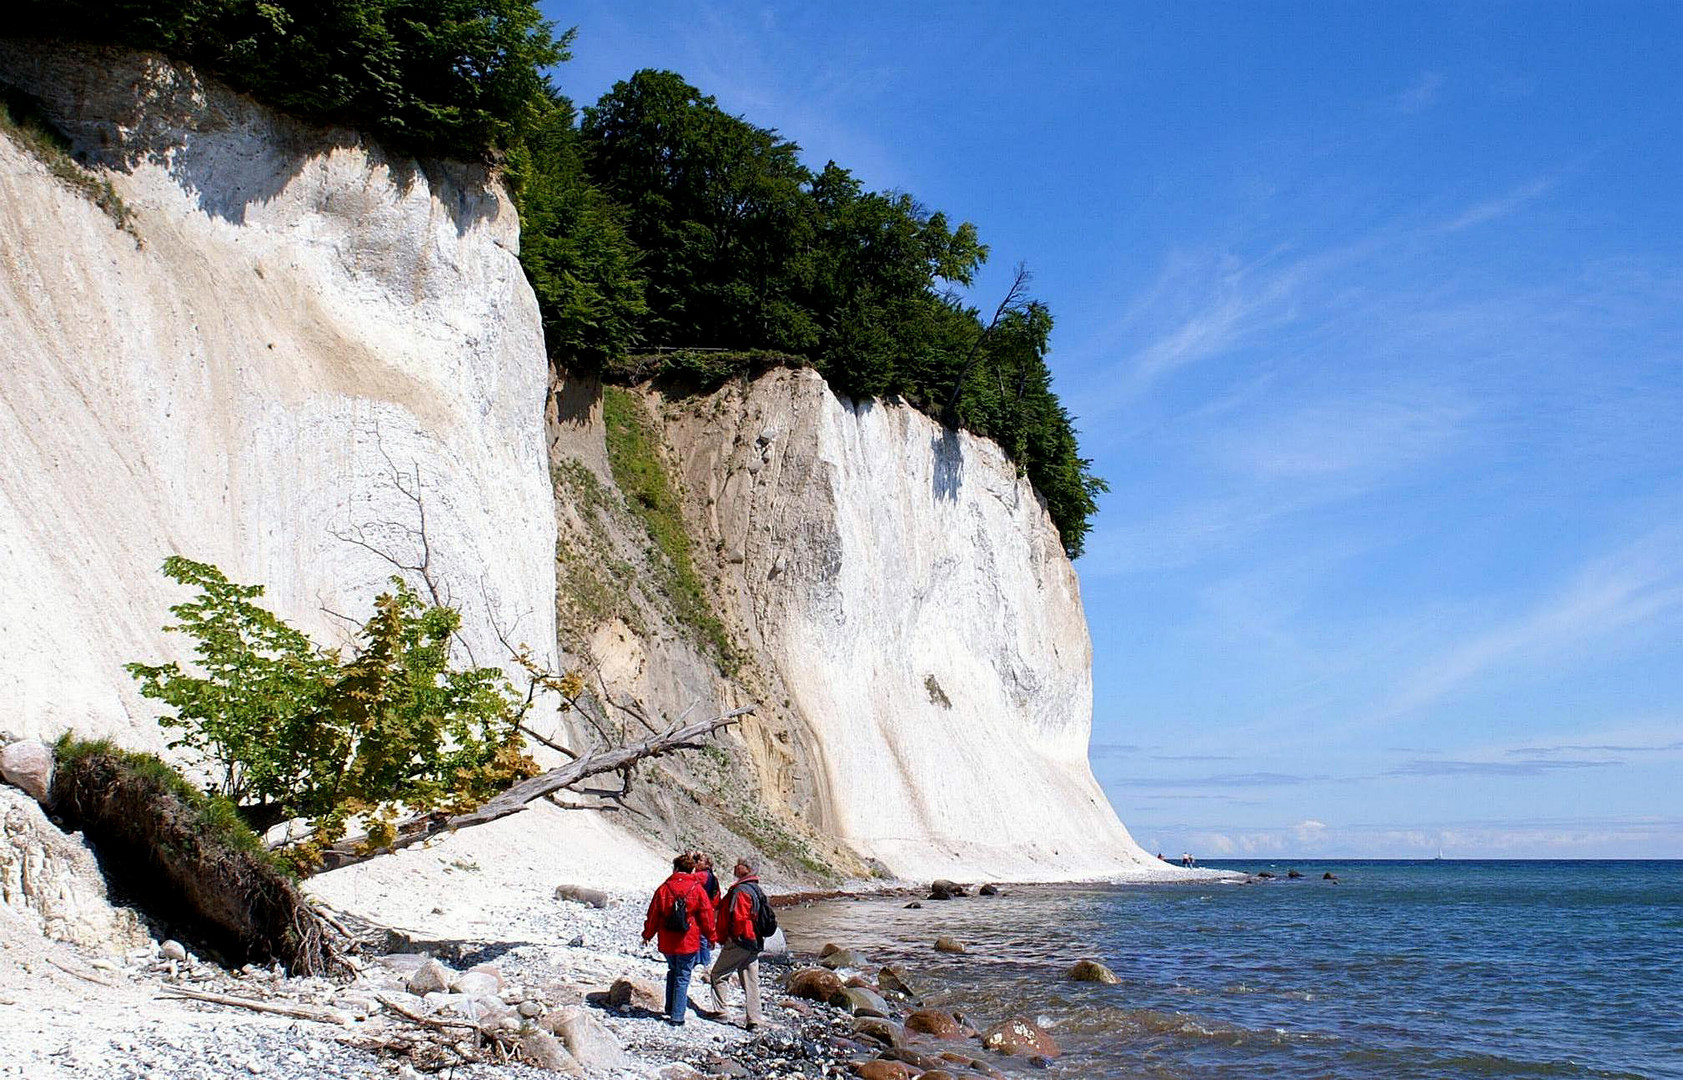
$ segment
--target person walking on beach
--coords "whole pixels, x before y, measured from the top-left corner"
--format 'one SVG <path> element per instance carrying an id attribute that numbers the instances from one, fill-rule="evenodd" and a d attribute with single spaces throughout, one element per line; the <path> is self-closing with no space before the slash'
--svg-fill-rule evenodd
<path id="1" fill-rule="evenodd" d="M 714 872 L 711 857 L 702 851 L 692 853 L 695 863 L 695 872 L 700 877 L 710 905 L 714 907 L 716 915 L 721 892 L 718 879 Z M 712 942 L 704 936 L 701 942 L 697 966 L 704 969 L 711 963 L 713 953 Z"/>
<path id="2" fill-rule="evenodd" d="M 729 1012 L 721 986 L 733 974 L 738 975 L 745 996 L 746 1026 L 751 1031 L 762 1023 L 758 962 L 764 946 L 756 914 L 770 909 L 752 864 L 745 859 L 739 859 L 734 866 L 735 883 L 720 901 L 717 924 L 721 951 L 708 976 L 720 1013 Z"/>
<path id="3" fill-rule="evenodd" d="M 654 893 L 649 906 L 642 935 L 644 943 L 656 938 L 658 950 L 665 956 L 667 964 L 666 993 L 667 1023 L 682 1026 L 689 1007 L 688 987 L 703 939 L 717 940 L 714 908 L 706 894 L 701 876 L 695 873 L 693 855 L 686 853 L 673 859 L 673 872 Z"/>

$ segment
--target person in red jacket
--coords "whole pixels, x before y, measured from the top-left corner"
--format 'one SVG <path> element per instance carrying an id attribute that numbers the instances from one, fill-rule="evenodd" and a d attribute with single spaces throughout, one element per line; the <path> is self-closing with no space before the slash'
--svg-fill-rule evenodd
<path id="1" fill-rule="evenodd" d="M 738 974 L 744 992 L 746 1012 L 746 1026 L 750 1031 L 762 1023 L 758 962 L 764 942 L 759 939 L 753 916 L 759 885 L 752 863 L 740 858 L 734 868 L 736 881 L 719 901 L 716 940 L 722 943 L 721 951 L 708 976 L 708 980 L 721 1013 L 729 1011 L 720 985 L 732 974 Z"/>
<path id="2" fill-rule="evenodd" d="M 688 1007 L 688 987 L 703 938 L 717 941 L 714 909 L 706 893 L 701 876 L 694 873 L 693 855 L 685 854 L 673 859 L 673 872 L 655 892 L 649 907 L 642 936 L 643 940 L 657 939 L 657 947 L 667 960 L 666 999 L 668 1024 L 683 1025 Z M 677 910 L 681 903 L 683 911 L 680 917 Z"/>

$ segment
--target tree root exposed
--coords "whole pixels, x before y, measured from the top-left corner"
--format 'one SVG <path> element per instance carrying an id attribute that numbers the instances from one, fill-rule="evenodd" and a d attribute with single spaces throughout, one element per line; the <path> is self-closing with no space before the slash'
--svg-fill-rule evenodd
<path id="1" fill-rule="evenodd" d="M 325 925 L 293 882 L 253 841 L 242 845 L 233 829 L 219 826 L 207 805 L 154 758 L 97 746 L 60 759 L 51 794 L 52 811 L 70 827 L 84 832 L 96 852 L 108 879 L 136 905 L 222 957 L 230 965 L 279 963 L 298 976 L 335 974 L 342 966 Z"/>

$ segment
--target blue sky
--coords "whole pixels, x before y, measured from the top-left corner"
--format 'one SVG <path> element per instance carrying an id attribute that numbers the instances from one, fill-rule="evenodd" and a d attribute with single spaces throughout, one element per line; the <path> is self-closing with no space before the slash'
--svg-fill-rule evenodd
<path id="1" fill-rule="evenodd" d="M 812 165 L 833 157 L 874 187 L 901 189 L 978 227 L 994 253 L 976 296 L 990 303 L 1020 259 L 1057 318 L 1052 366 L 1097 470 L 1112 486 L 1079 569 L 1095 648 L 1094 769 L 1125 822 L 1148 847 L 1218 856 L 1683 857 L 1683 29 L 1683 4 L 1565 4 L 637 4 L 545 4 L 580 39 L 557 82 L 582 105 L 639 66 L 676 69 L 731 110 L 799 142 Z"/>

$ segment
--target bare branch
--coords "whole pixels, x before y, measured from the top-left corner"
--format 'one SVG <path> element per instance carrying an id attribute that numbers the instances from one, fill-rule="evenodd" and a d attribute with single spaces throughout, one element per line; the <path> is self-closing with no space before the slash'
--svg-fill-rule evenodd
<path id="1" fill-rule="evenodd" d="M 413 816 L 396 823 L 397 838 L 388 847 L 365 851 L 366 835 L 340 841 L 324 851 L 324 869 L 334 869 L 361 862 L 387 852 L 412 845 L 442 833 L 487 823 L 523 811 L 531 802 L 572 786 L 589 777 L 614 772 L 626 772 L 637 762 L 687 749 L 699 749 L 706 744 L 702 741 L 756 710 L 748 705 L 715 717 L 671 730 L 635 743 L 606 750 L 590 752 L 573 761 L 516 784 L 471 811 L 451 817 L 437 812 Z"/>

